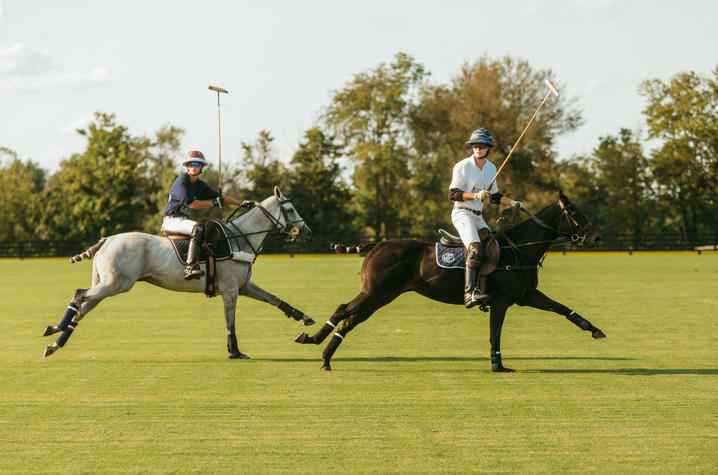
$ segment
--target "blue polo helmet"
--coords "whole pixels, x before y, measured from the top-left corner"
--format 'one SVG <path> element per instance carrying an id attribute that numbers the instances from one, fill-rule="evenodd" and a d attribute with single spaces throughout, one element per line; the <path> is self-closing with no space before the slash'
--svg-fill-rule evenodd
<path id="1" fill-rule="evenodd" d="M 482 128 L 474 131 L 471 135 L 470 139 L 466 143 L 467 145 L 480 144 L 485 144 L 491 147 L 495 145 L 491 133 L 486 129 Z"/>

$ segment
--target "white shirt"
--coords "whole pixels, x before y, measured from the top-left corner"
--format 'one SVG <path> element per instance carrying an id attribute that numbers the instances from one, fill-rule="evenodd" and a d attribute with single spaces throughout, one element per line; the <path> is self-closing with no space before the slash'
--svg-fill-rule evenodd
<path id="1" fill-rule="evenodd" d="M 477 167 L 473 155 L 458 162 L 453 168 L 452 179 L 449 189 L 457 188 L 465 192 L 476 193 L 483 189 L 487 188 L 489 184 L 496 174 L 497 170 L 494 164 L 487 160 L 481 170 Z M 483 209 L 483 203 L 477 200 L 468 200 L 463 202 L 454 202 L 454 208 L 461 206 L 470 208 L 479 211 Z M 499 191 L 495 181 L 488 193 L 493 194 Z"/>

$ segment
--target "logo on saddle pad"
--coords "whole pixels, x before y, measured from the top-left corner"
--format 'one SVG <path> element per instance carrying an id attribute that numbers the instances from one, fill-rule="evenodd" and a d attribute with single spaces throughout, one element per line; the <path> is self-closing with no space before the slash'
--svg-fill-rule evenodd
<path id="1" fill-rule="evenodd" d="M 455 259 L 456 261 L 456 256 L 450 252 L 446 252 L 440 256 L 442 263 L 446 264 L 450 264 L 454 262 Z"/>
<path id="2" fill-rule="evenodd" d="M 437 266 L 444 268 L 464 268 L 465 264 L 465 256 L 463 247 L 446 247 L 440 243 L 436 243 L 435 251 Z"/>

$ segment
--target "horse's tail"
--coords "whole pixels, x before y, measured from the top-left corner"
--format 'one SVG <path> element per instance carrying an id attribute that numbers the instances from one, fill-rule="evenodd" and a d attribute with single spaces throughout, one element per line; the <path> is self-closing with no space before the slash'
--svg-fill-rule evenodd
<path id="1" fill-rule="evenodd" d="M 87 258 L 92 258 L 102 246 L 105 242 L 107 238 L 103 237 L 95 244 L 83 252 L 74 256 L 69 258 L 69 263 L 74 263 Z"/>
<path id="2" fill-rule="evenodd" d="M 330 250 L 335 253 L 340 254 L 351 253 L 355 253 L 359 254 L 363 256 L 367 254 L 370 250 L 374 248 L 377 243 L 373 242 L 374 243 L 369 243 L 352 246 L 348 246 L 341 243 L 330 243 Z"/>

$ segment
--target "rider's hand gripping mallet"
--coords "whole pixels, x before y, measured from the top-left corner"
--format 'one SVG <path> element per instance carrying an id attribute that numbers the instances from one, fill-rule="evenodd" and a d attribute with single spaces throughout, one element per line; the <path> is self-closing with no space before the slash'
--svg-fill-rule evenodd
<path id="1" fill-rule="evenodd" d="M 517 140 L 510 151 L 506 158 L 489 185 L 486 190 L 489 191 L 493 185 L 501 171 L 507 163 L 511 155 L 521 139 L 524 135 L 526 131 L 533 122 L 539 112 L 550 95 L 554 94 L 557 98 L 559 94 L 557 89 L 549 80 L 545 80 L 547 87 L 548 85 L 549 90 L 543 100 L 530 120 Z"/>
<path id="2" fill-rule="evenodd" d="M 220 111 L 220 93 L 224 93 L 226 94 L 229 92 L 227 90 L 219 87 L 210 85 L 208 88 L 209 89 L 217 92 L 218 116 L 218 129 L 219 151 L 219 165 L 218 180 L 220 199 L 220 203 L 221 205 L 222 191 L 222 186 L 221 163 L 221 134 Z"/>

